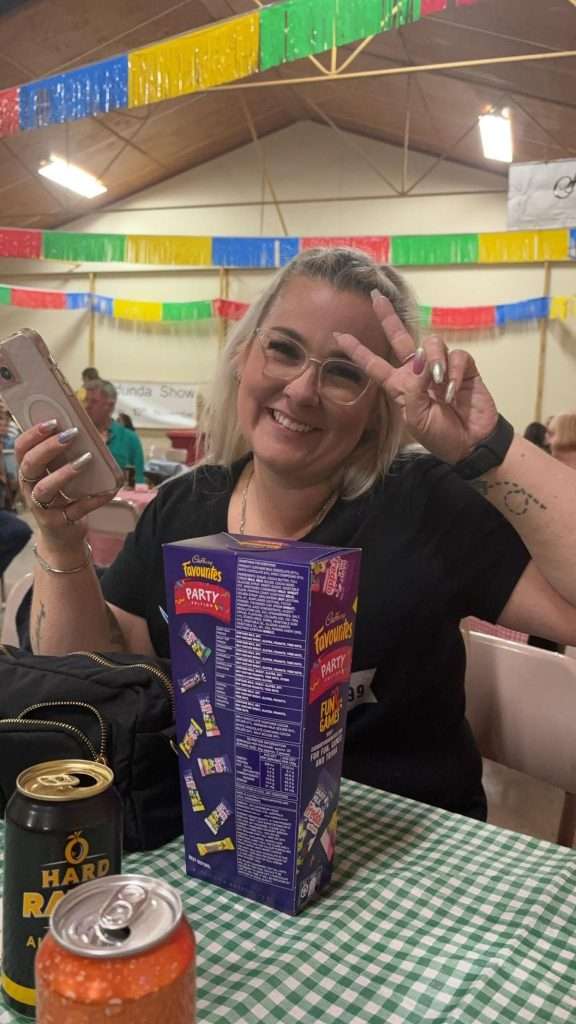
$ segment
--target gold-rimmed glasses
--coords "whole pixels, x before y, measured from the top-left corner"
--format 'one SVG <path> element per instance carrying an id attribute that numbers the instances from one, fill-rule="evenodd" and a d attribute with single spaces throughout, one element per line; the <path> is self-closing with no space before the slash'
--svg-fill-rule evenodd
<path id="1" fill-rule="evenodd" d="M 372 381 L 363 370 L 351 361 L 344 358 L 331 357 L 321 360 L 311 356 L 300 342 L 279 330 L 272 328 L 258 328 L 255 333 L 263 351 L 266 376 L 280 381 L 289 382 L 299 377 L 313 364 L 318 367 L 317 376 L 318 393 L 325 399 L 340 405 L 353 405 L 366 393 Z"/>

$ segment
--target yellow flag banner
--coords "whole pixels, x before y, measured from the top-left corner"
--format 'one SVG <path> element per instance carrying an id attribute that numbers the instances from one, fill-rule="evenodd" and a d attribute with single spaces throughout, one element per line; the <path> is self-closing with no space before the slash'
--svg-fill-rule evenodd
<path id="1" fill-rule="evenodd" d="M 154 322 L 163 320 L 163 304 L 159 302 L 136 301 L 120 299 L 115 299 L 113 305 L 113 316 L 118 319 L 122 319 L 135 321 Z"/>
<path id="2" fill-rule="evenodd" d="M 128 107 L 136 107 L 188 94 L 248 76 L 259 69 L 259 14 L 255 12 L 246 16 L 176 37 L 143 49 L 131 51 L 129 55 L 128 90 Z"/>
<path id="3" fill-rule="evenodd" d="M 212 266 L 212 239 L 208 237 L 196 236 L 165 236 L 143 235 L 127 235 L 125 262 L 145 264 L 203 266 Z"/>
<path id="4" fill-rule="evenodd" d="M 568 259 L 569 247 L 569 228 L 556 230 L 526 231 L 480 233 L 479 238 L 479 263 L 522 263 L 564 260 Z"/>

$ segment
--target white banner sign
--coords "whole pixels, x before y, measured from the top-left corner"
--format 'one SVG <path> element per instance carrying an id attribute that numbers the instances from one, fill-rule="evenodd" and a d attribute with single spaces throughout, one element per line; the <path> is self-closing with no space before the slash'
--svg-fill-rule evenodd
<path id="1" fill-rule="evenodd" d="M 196 411 L 197 385 L 189 383 L 167 383 L 112 381 L 118 392 L 116 413 L 123 412 L 131 417 L 135 427 L 164 428 L 193 428 L 197 426 Z"/>
<path id="2" fill-rule="evenodd" d="M 508 227 L 512 230 L 572 227 L 576 226 L 576 158 L 543 163 L 525 163 L 511 164 L 509 172 L 508 209 Z"/>

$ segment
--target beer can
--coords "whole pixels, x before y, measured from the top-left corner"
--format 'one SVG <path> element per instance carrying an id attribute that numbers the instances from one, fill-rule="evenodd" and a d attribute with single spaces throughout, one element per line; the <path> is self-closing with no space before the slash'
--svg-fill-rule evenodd
<path id="1" fill-rule="evenodd" d="M 124 478 L 125 484 L 128 489 L 135 489 L 135 475 L 136 471 L 134 465 L 126 465 L 124 468 Z"/>
<path id="2" fill-rule="evenodd" d="M 3 912 L 2 988 L 5 1001 L 11 1008 L 28 1017 L 35 1016 L 34 959 L 53 912 L 68 890 L 82 883 L 121 871 L 122 835 L 122 807 L 120 798 L 112 786 L 114 776 L 110 768 L 98 762 L 68 759 L 45 762 L 29 767 L 18 775 L 15 790 L 6 807 Z"/>
<path id="3" fill-rule="evenodd" d="M 192 1024 L 196 1021 L 195 1004 L 195 966 L 196 954 L 194 934 L 183 913 L 181 899 L 175 889 L 159 879 L 143 875 L 125 874 L 96 880 L 68 893 L 55 910 L 36 958 L 37 1024 L 107 1024 L 116 1019 L 125 1024 Z"/>

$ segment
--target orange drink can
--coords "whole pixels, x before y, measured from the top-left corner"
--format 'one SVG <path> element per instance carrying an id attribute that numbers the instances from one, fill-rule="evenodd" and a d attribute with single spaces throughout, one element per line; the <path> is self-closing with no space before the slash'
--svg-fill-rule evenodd
<path id="1" fill-rule="evenodd" d="M 138 1024 L 195 1024 L 195 972 L 196 950 L 194 934 L 184 915 L 180 896 L 172 887 L 154 877 L 124 874 L 89 882 L 67 894 L 52 914 L 49 930 L 41 944 L 36 957 L 37 1024 Z"/>

